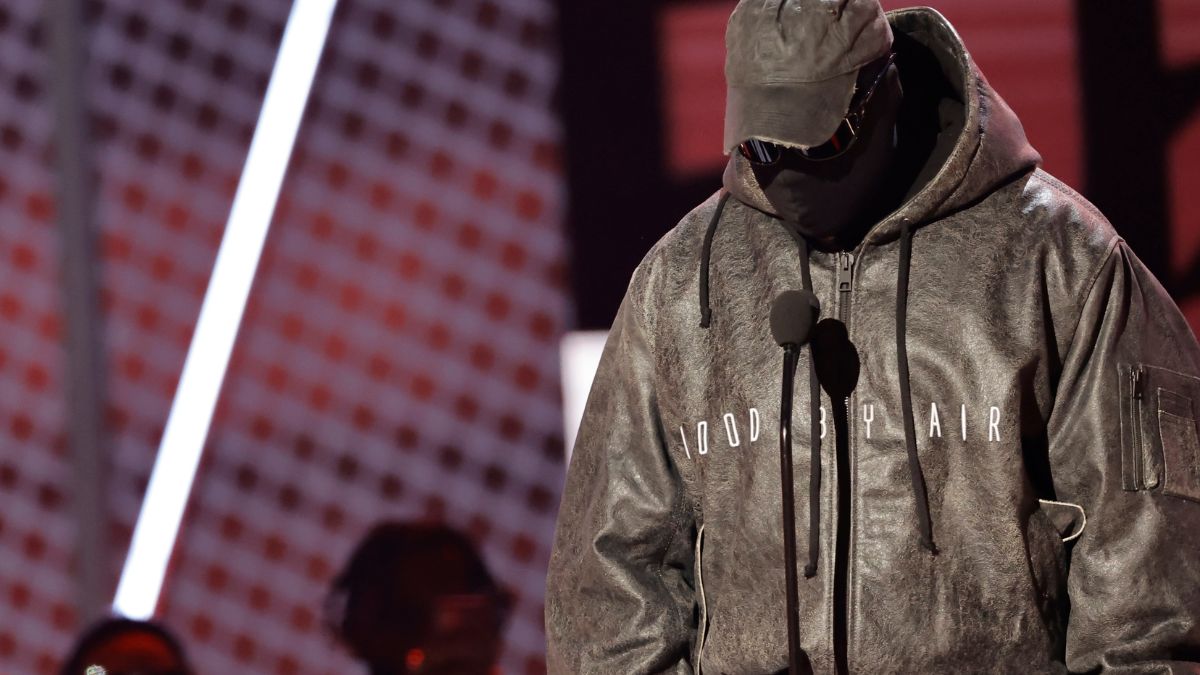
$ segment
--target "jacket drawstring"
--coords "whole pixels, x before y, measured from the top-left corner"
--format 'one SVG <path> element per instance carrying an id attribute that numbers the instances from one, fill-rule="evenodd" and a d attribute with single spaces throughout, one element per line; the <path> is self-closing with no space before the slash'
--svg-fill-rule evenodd
<path id="1" fill-rule="evenodd" d="M 815 576 L 819 552 L 820 508 L 821 461 L 820 408 L 820 385 L 815 366 L 815 360 L 812 340 L 808 345 L 809 354 L 810 410 L 810 469 L 809 492 L 809 522 L 808 560 L 804 572 L 806 579 Z M 809 248 L 807 240 L 801 236 L 797 236 L 801 257 L 802 287 L 808 291 L 812 291 Z"/>
<path id="2" fill-rule="evenodd" d="M 724 191 L 721 196 L 706 231 L 702 246 L 699 288 L 699 301 L 701 313 L 700 327 L 707 329 L 711 321 L 711 309 L 709 295 L 709 276 L 712 244 L 719 221 L 727 201 L 730 196 L 730 192 Z"/>
<path id="3" fill-rule="evenodd" d="M 815 577 L 819 553 L 821 462 L 820 403 L 820 383 L 815 367 L 815 356 L 811 339 L 808 345 L 808 355 L 810 394 L 810 455 L 808 560 L 804 570 L 805 578 Z M 794 226 L 785 222 L 785 228 L 795 241 L 799 250 L 801 264 L 802 286 L 804 290 L 813 291 L 811 272 L 809 243 Z"/>
<path id="4" fill-rule="evenodd" d="M 909 368 L 906 345 L 906 322 L 912 235 L 909 221 L 904 218 L 901 222 L 900 256 L 897 283 L 896 308 L 896 347 L 905 437 L 910 477 L 917 511 L 921 542 L 926 549 L 936 554 L 937 550 L 932 538 L 932 526 L 926 489 L 917 451 L 915 425 L 913 413 Z"/>

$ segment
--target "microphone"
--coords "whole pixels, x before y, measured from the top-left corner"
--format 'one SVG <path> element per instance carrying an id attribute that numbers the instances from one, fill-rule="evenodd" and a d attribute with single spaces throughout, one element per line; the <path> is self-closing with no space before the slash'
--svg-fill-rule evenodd
<path id="1" fill-rule="evenodd" d="M 820 310 L 820 302 L 810 290 L 790 290 L 780 293 L 774 302 L 770 315 L 770 326 L 773 337 L 780 346 L 786 349 L 790 346 L 797 349 L 808 342 L 814 322 Z"/>
<path id="2" fill-rule="evenodd" d="M 799 638 L 797 571 L 791 432 L 792 404 L 795 372 L 800 348 L 809 341 L 820 307 L 820 302 L 810 290 L 789 290 L 781 293 L 775 300 L 770 313 L 770 328 L 775 341 L 784 349 L 780 419 L 780 449 L 784 536 L 789 667 L 790 675 L 800 675 L 802 653 Z"/>

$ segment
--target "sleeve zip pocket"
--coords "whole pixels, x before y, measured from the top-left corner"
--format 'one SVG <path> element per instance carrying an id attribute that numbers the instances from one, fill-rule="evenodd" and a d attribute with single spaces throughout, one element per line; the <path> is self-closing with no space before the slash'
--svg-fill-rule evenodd
<path id="1" fill-rule="evenodd" d="M 1128 491 L 1161 489 L 1163 494 L 1200 502 L 1200 439 L 1197 429 L 1194 401 L 1200 398 L 1200 378 L 1157 367 L 1140 364 L 1120 365 L 1122 466 L 1122 488 Z"/>
<path id="2" fill-rule="evenodd" d="M 1122 441 L 1122 488 L 1128 491 L 1152 489 L 1158 485 L 1158 475 L 1155 466 L 1149 465 L 1153 460 L 1152 453 L 1147 451 L 1145 415 L 1146 400 L 1147 370 L 1144 366 L 1138 365 L 1131 366 L 1123 365 L 1121 381 L 1123 410 Z"/>

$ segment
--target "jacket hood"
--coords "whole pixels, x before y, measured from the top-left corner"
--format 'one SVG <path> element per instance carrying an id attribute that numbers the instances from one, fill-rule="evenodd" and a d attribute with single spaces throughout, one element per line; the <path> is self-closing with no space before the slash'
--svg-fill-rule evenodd
<path id="1" fill-rule="evenodd" d="M 920 7 L 890 11 L 886 14 L 896 39 L 895 46 L 907 103 L 912 95 L 923 99 L 915 102 L 937 112 L 937 141 L 927 156 L 918 183 L 925 183 L 892 214 L 872 228 L 865 239 L 875 244 L 892 240 L 900 234 L 900 221 L 907 220 L 914 229 L 974 203 L 1014 177 L 1035 168 L 1042 158 L 1029 143 L 1017 115 L 992 88 L 969 55 L 959 35 L 944 16 L 932 8 Z M 778 218 L 757 182 L 749 164 L 740 153 L 733 152 L 722 179 L 726 190 L 741 202 Z"/>

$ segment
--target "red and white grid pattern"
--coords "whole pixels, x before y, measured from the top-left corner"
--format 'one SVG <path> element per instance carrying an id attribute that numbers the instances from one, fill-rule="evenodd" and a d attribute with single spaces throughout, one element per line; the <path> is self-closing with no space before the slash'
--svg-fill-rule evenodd
<path id="1" fill-rule="evenodd" d="M 341 0 L 260 270 L 163 598 L 165 622 L 182 636 L 200 672 L 345 673 L 356 669 L 324 633 L 318 619 L 328 582 L 356 542 L 378 518 L 434 517 L 465 530 L 479 543 L 496 577 L 518 596 L 502 664 L 507 673 L 542 672 L 542 587 L 562 470 L 556 348 L 568 306 L 564 288 L 558 124 L 550 105 L 557 72 L 550 1 Z M 113 582 L 127 546 L 291 2 L 287 0 L 183 0 L 173 3 L 95 0 L 88 4 L 93 104 L 113 468 L 109 483 L 113 525 Z M 0 191 L 0 673 L 51 673 L 76 632 L 70 559 L 74 533 L 67 498 L 71 473 L 65 448 L 57 234 L 53 221 L 48 60 L 38 0 L 17 0 L 0 7 L 0 143 L 6 156 Z"/>
<path id="2" fill-rule="evenodd" d="M 567 309 L 562 280 L 563 243 L 559 227 L 560 176 L 556 158 L 557 127 L 550 106 L 556 66 L 546 44 L 551 17 L 541 3 L 501 8 L 489 3 L 344 3 L 335 23 L 225 390 L 168 594 L 167 618 L 184 629 L 216 672 L 345 672 L 348 666 L 323 638 L 315 616 L 330 576 L 371 523 L 382 517 L 435 517 L 468 531 L 481 546 L 493 571 L 519 597 L 504 658 L 505 672 L 542 672 L 541 594 L 562 466 L 555 344 Z"/>
<path id="3" fill-rule="evenodd" d="M 59 238 L 53 215 L 52 122 L 50 93 L 46 88 L 49 60 L 38 2 L 0 3 L 0 133 L 0 299 L 0 673 L 50 672 L 75 626 L 75 590 L 70 570 L 76 529 L 68 500 L 73 472 L 66 441 L 65 362 L 62 334 Z"/>
<path id="4" fill-rule="evenodd" d="M 90 4 L 89 24 L 95 152 L 100 186 L 97 210 L 103 270 L 102 306 L 105 313 L 112 457 L 109 493 L 114 524 L 112 574 L 119 571 L 167 416 L 195 322 L 289 6 L 288 0 L 236 4 L 197 0 L 174 3 L 140 3 L 133 0 L 106 0 Z"/>

